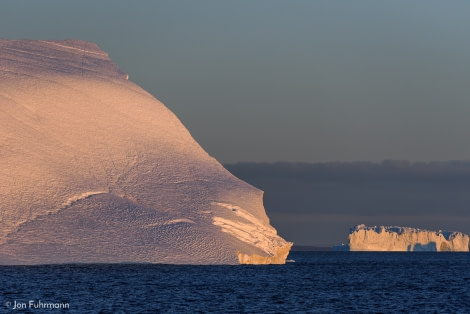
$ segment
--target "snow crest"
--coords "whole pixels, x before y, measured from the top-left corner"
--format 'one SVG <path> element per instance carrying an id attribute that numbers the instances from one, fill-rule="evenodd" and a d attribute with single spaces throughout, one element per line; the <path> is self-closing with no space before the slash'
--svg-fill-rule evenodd
<path id="1" fill-rule="evenodd" d="M 63 205 L 65 207 L 71 206 L 74 203 L 80 200 L 82 200 L 94 195 L 100 194 L 107 193 L 107 191 L 89 191 L 91 192 L 86 192 L 76 196 L 74 196 L 68 199 Z"/>
<path id="2" fill-rule="evenodd" d="M 238 206 L 230 204 L 218 202 L 214 202 L 213 204 L 227 209 L 232 216 L 233 217 L 226 218 L 215 216 L 213 218 L 213 224 L 220 227 L 222 231 L 228 233 L 244 242 L 258 247 L 271 256 L 274 255 L 277 247 L 272 240 L 277 238 L 277 233 L 274 228 L 261 222 L 254 216 L 242 208 Z"/>

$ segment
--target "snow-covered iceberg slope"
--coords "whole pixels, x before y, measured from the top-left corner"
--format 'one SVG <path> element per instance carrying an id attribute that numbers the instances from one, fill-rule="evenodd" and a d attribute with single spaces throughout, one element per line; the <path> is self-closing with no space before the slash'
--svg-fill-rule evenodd
<path id="1" fill-rule="evenodd" d="M 137 262 L 207 264 L 266 263 L 284 263 L 291 244 L 277 235 L 264 210 L 261 191 L 233 176 L 199 146 L 175 115 L 151 95 L 129 80 L 97 45 L 79 40 L 54 41 L 0 40 L 0 264 L 26 264 L 82 262 Z"/>
<path id="2" fill-rule="evenodd" d="M 364 225 L 358 225 L 350 230 L 349 239 L 349 250 L 354 251 L 434 251 L 469 252 L 469 236 L 459 232 L 437 231 L 432 231 L 414 228 L 390 226 L 368 227 Z"/>

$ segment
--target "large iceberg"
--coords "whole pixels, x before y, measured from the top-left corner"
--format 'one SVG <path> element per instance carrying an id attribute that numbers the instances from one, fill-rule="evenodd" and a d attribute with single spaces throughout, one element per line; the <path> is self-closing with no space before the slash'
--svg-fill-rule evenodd
<path id="1" fill-rule="evenodd" d="M 386 226 L 379 226 L 369 227 L 362 224 L 351 228 L 349 236 L 349 245 L 340 247 L 335 247 L 336 250 L 346 247 L 351 251 L 434 251 L 441 252 L 445 251 L 452 252 L 468 252 L 470 239 L 469 236 L 460 232 L 438 231 L 432 231 L 408 227 Z"/>
<path id="2" fill-rule="evenodd" d="M 281 238 L 270 224 L 262 203 L 263 192 L 233 176 L 199 146 L 175 115 L 151 95 L 133 83 L 96 44 L 78 40 L 52 41 L 0 40 L 0 264 L 27 264 L 85 262 L 136 262 L 194 264 L 284 263 L 292 243 Z"/>

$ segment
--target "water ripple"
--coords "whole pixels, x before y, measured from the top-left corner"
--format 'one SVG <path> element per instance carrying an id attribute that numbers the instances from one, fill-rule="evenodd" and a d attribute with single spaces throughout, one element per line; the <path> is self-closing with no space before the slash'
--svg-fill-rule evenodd
<path id="1" fill-rule="evenodd" d="M 444 312 L 462 313 L 470 311 L 469 264 L 469 253 L 370 253 L 332 252 L 298 252 L 291 255 L 297 262 L 284 265 L 258 266 L 190 266 L 135 264 L 99 264 L 20 266 L 0 266 L 0 281 L 2 285 L 0 299 L 6 312 L 20 312 L 12 309 L 14 302 L 28 306 L 30 301 L 69 304 L 68 313 L 171 313 L 179 312 L 270 313 L 302 312 L 315 313 L 347 312 L 358 313 L 393 312 L 417 313 Z M 41 310 L 25 308 L 20 313 L 41 313 Z M 48 313 L 57 311 L 53 309 L 43 309 Z"/>

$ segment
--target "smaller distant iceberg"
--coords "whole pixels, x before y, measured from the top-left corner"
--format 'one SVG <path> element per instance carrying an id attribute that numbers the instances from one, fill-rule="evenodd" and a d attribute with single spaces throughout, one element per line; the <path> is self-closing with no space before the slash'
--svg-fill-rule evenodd
<path id="1" fill-rule="evenodd" d="M 469 236 L 460 232 L 438 231 L 433 231 L 408 227 L 388 226 L 377 226 L 369 227 L 362 224 L 350 229 L 349 239 L 349 243 L 343 245 L 335 246 L 333 250 L 352 251 L 423 251 L 446 252 L 469 252 L 469 246 L 470 240 Z"/>

